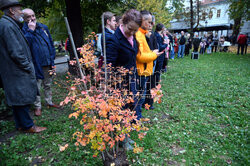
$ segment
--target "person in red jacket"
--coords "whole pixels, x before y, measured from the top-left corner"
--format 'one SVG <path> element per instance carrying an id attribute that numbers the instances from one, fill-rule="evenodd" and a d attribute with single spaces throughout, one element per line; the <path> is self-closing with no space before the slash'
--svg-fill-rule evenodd
<path id="1" fill-rule="evenodd" d="M 239 55 L 239 51 L 241 47 L 241 55 L 243 55 L 245 44 L 246 46 L 247 39 L 246 35 L 245 35 L 242 33 L 241 32 L 237 40 L 238 44 L 238 48 L 237 55 Z"/>

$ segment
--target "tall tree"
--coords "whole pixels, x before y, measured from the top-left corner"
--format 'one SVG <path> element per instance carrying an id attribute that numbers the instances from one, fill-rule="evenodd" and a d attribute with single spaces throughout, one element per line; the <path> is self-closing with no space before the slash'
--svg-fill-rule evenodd
<path id="1" fill-rule="evenodd" d="M 38 18 L 40 19 L 38 20 L 48 26 L 53 39 L 54 40 L 59 41 L 57 40 L 65 41 L 68 35 L 67 36 L 67 31 L 64 19 L 65 13 L 66 12 L 65 5 L 65 1 L 63 0 L 54 0 L 50 8 L 46 8 L 45 13 L 45 17 Z"/>
<path id="2" fill-rule="evenodd" d="M 112 7 L 115 6 L 117 6 L 115 5 L 121 1 L 118 0 L 94 0 L 89 1 L 83 1 L 81 4 L 82 13 L 83 19 L 83 29 L 86 34 L 88 34 L 93 31 L 96 32 L 98 31 L 98 27 L 100 26 L 101 22 L 101 16 L 103 12 L 109 11 L 113 12 Z"/>
<path id="3" fill-rule="evenodd" d="M 147 10 L 149 11 L 155 16 L 156 20 L 157 23 L 161 23 L 165 25 L 169 25 L 169 22 L 172 18 L 168 10 L 168 8 L 166 8 L 166 0 L 137 0 L 137 4 L 136 9 L 140 11 L 141 10 Z"/>
<path id="4" fill-rule="evenodd" d="M 66 8 L 66 15 L 68 19 L 69 24 L 71 29 L 75 44 L 77 48 L 82 46 L 83 44 L 83 24 L 81 12 L 81 0 L 65 0 Z"/>
<path id="5" fill-rule="evenodd" d="M 81 0 L 65 0 L 66 8 L 66 14 L 69 24 L 72 34 L 76 48 L 78 48 L 82 46 L 83 44 L 83 25 L 81 11 Z M 70 65 L 69 68 L 69 72 L 74 75 L 78 75 L 79 74 L 76 66 L 74 65 Z M 74 54 L 73 49 L 69 49 L 70 57 L 71 61 L 72 60 L 75 58 Z"/>
<path id="6" fill-rule="evenodd" d="M 205 25 L 201 25 L 201 21 L 205 21 L 208 17 L 209 15 L 208 13 L 214 8 L 203 8 L 200 0 L 189 0 L 189 6 L 188 4 L 185 8 L 184 1 L 182 0 L 178 0 L 180 4 L 176 4 L 176 1 L 173 1 L 172 3 L 174 7 L 176 7 L 173 14 L 173 17 L 178 20 L 181 21 L 189 27 L 190 25 L 190 33 L 192 38 L 193 36 L 193 32 L 198 30 L 199 25 L 200 26 L 204 26 Z M 186 2 L 188 2 L 187 0 Z M 174 5 L 175 3 L 175 6 Z"/>
<path id="7" fill-rule="evenodd" d="M 194 24 L 193 15 L 193 2 L 194 1 L 190 0 L 190 32 L 191 36 L 190 34 L 191 38 L 192 41 L 194 34 L 193 28 Z"/>
<path id="8" fill-rule="evenodd" d="M 246 21 L 250 20 L 250 9 L 249 11 L 250 5 L 249 0 L 229 0 L 230 3 L 229 8 L 229 14 L 230 18 L 234 20 L 233 33 L 233 34 L 237 36 L 239 34 L 241 25 Z"/>
<path id="9" fill-rule="evenodd" d="M 30 8 L 35 12 L 37 17 L 44 16 L 45 16 L 46 12 L 45 14 L 46 8 L 51 7 L 51 3 L 47 0 L 41 0 L 37 1 L 31 0 L 21 0 L 22 3 L 25 7 Z"/>

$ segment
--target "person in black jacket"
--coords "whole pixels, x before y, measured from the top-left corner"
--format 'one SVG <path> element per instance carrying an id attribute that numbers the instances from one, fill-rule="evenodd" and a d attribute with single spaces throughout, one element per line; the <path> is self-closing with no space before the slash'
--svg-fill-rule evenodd
<path id="1" fill-rule="evenodd" d="M 52 74 L 48 74 L 52 71 L 52 72 L 55 71 L 55 64 L 54 62 L 56 53 L 53 41 L 48 28 L 47 26 L 41 23 L 37 22 L 36 15 L 35 17 L 35 12 L 31 9 L 27 8 L 23 10 L 24 16 L 24 21 L 23 27 L 22 29 L 25 37 L 29 43 L 30 48 L 32 55 L 33 62 L 35 69 L 36 76 L 37 82 L 37 86 L 40 94 L 42 92 L 41 90 L 42 86 L 44 90 L 44 97 L 46 104 L 47 107 L 52 108 L 60 108 L 60 106 L 53 103 L 52 98 Z M 42 112 L 41 95 L 37 95 L 36 101 L 34 103 L 35 108 L 34 112 L 35 116 L 41 116 Z"/>
<path id="2" fill-rule="evenodd" d="M 23 18 L 23 14 L 21 8 L 21 4 L 16 0 L 2 0 L 0 3 L 0 9 L 3 10 L 4 14 L 0 20 L 0 53 L 1 57 L 0 64 L 0 73 L 3 83 L 7 104 L 12 107 L 17 130 L 20 130 L 31 133 L 38 133 L 47 129 L 45 127 L 41 127 L 35 126 L 33 121 L 29 114 L 30 110 L 30 105 L 35 101 L 37 93 L 37 87 L 34 66 L 32 62 L 32 57 L 28 43 L 23 34 L 21 30 Z"/>
<path id="3" fill-rule="evenodd" d="M 122 88 L 127 89 L 133 93 L 134 99 L 133 108 L 136 113 L 138 120 L 141 110 L 141 108 L 138 103 L 139 103 L 141 99 L 137 97 L 137 90 L 138 84 L 136 81 L 137 72 L 136 67 L 136 58 L 138 51 L 138 44 L 136 40 L 135 35 L 142 23 L 142 17 L 140 12 L 134 9 L 131 9 L 124 13 L 122 19 L 122 23 L 115 31 L 114 35 L 110 38 L 107 39 L 106 47 L 107 53 L 107 64 L 111 64 L 115 68 L 123 67 L 129 70 L 129 72 L 126 76 L 125 80 L 123 80 Z M 132 150 L 134 148 L 130 144 L 130 139 L 126 136 L 124 147 L 128 150 Z"/>
<path id="4" fill-rule="evenodd" d="M 153 101 L 150 90 L 153 88 L 155 88 L 156 84 L 156 76 L 154 72 L 149 78 L 147 82 L 147 85 L 146 96 L 144 104 L 146 104 L 150 105 L 150 108 L 148 108 L 152 110 L 154 109 L 153 102 Z M 151 30 L 148 31 L 150 32 L 146 35 L 146 39 L 149 46 L 152 51 L 159 48 L 158 47 L 157 39 L 154 32 L 153 31 L 153 27 L 155 23 L 155 18 L 152 14 L 152 23 Z M 156 66 L 156 59 L 154 62 L 154 69 Z"/>
<path id="5" fill-rule="evenodd" d="M 104 19 L 105 33 L 105 42 L 108 42 L 106 41 L 110 39 L 115 32 L 116 28 L 117 28 L 116 25 L 117 24 L 115 15 L 113 13 L 109 12 L 104 12 L 103 15 Z M 98 66 L 100 68 L 102 67 L 104 62 L 103 51 L 104 51 L 103 46 L 103 36 L 101 33 L 100 37 L 101 35 L 100 41 L 101 39 L 101 48 L 98 49 L 101 49 L 101 55 L 103 55 L 99 57 Z"/>
<path id="6" fill-rule="evenodd" d="M 183 58 L 184 56 L 185 46 L 186 40 L 184 34 L 185 34 L 184 31 L 181 31 L 181 36 L 179 40 L 179 47 L 178 54 L 178 58 Z"/>
<path id="7" fill-rule="evenodd" d="M 191 39 L 190 34 L 187 34 L 187 41 L 185 47 L 185 56 L 188 56 L 190 54 L 190 50 L 192 47 L 192 43 Z"/>
<path id="8" fill-rule="evenodd" d="M 193 45 L 194 49 L 193 52 L 198 52 L 199 46 L 200 44 L 200 40 L 198 34 L 195 34 L 195 36 L 193 40 Z"/>

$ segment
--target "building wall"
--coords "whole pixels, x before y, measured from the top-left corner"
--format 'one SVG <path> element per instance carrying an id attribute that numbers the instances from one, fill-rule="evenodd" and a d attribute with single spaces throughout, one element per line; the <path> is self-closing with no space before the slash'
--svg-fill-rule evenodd
<path id="1" fill-rule="evenodd" d="M 234 24 L 234 21 L 229 18 L 228 10 L 229 6 L 229 2 L 226 0 L 201 0 L 202 4 L 201 6 L 201 10 L 206 10 L 206 11 L 208 14 L 211 9 L 213 13 L 213 17 L 211 18 L 206 17 L 206 20 L 204 21 L 200 21 L 200 26 L 202 27 L 217 26 L 222 25 L 226 25 L 230 26 L 230 24 Z M 170 21 L 171 26 L 170 29 L 183 29 L 183 27 L 190 28 L 190 26 L 188 22 L 185 22 L 180 20 L 172 19 L 174 20 Z M 229 37 L 232 33 L 232 30 L 222 30 L 220 31 L 213 31 L 213 34 L 217 33 L 220 37 L 222 35 L 226 36 L 228 35 Z M 245 22 L 243 26 L 241 28 L 241 32 L 247 33 L 250 34 L 250 21 L 246 22 Z M 190 0 L 185 0 L 184 3 L 184 8 L 190 7 Z M 221 10 L 220 15 L 220 17 L 217 17 L 217 14 L 218 10 Z M 171 3 L 172 2 L 168 1 L 167 6 L 171 5 Z M 199 34 L 204 34 L 204 32 L 200 32 Z M 207 24 L 204 22 L 207 21 Z"/>
<path id="2" fill-rule="evenodd" d="M 210 10 L 213 12 L 213 17 L 211 19 L 207 17 L 206 19 L 207 23 L 207 26 L 211 26 L 225 24 L 230 24 L 230 19 L 227 11 L 229 6 L 228 2 L 224 1 L 220 1 L 222 2 L 212 3 L 214 4 L 203 5 L 201 8 L 201 10 L 203 10 L 207 11 L 208 14 Z M 217 17 L 218 10 L 220 10 L 220 17 Z M 203 23 L 204 26 L 205 22 L 206 21 L 202 21 L 201 24 Z"/>
<path id="3" fill-rule="evenodd" d="M 241 27 L 240 32 L 242 32 L 246 34 L 247 32 L 249 36 L 250 34 L 250 21 L 247 21 L 243 23 L 245 24 Z"/>

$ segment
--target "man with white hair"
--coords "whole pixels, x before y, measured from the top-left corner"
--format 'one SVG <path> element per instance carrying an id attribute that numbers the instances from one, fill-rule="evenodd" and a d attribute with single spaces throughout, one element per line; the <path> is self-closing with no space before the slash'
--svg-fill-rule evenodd
<path id="1" fill-rule="evenodd" d="M 50 107 L 59 108 L 59 106 L 54 104 L 52 101 L 52 88 L 51 90 L 52 82 L 52 76 L 50 73 L 55 67 L 54 63 L 55 55 L 55 50 L 53 42 L 47 26 L 43 24 L 37 22 L 35 14 L 33 10 L 31 9 L 25 9 L 23 10 L 24 16 L 24 20 L 25 22 L 23 26 L 23 31 L 26 38 L 28 40 L 32 55 L 36 74 L 37 84 L 39 90 L 39 92 L 43 84 L 44 89 L 45 99 L 47 106 Z M 41 116 L 42 111 L 41 108 L 41 99 L 40 95 L 37 95 L 36 100 L 34 103 L 35 107 L 35 111 L 34 112 L 35 116 Z"/>
<path id="2" fill-rule="evenodd" d="M 185 34 L 184 31 L 181 31 L 181 36 L 179 40 L 179 47 L 178 54 L 178 58 L 183 58 L 184 56 L 185 47 L 186 39 L 184 35 Z"/>

